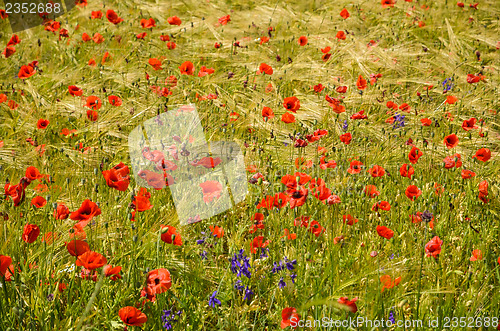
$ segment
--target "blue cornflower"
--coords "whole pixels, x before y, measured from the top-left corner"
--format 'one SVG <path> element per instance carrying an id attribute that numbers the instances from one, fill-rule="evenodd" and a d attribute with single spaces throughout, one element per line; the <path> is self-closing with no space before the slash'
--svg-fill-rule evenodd
<path id="1" fill-rule="evenodd" d="M 284 288 L 286 286 L 286 282 L 283 280 L 283 277 L 281 277 L 279 282 L 278 285 L 280 289 Z"/>
<path id="2" fill-rule="evenodd" d="M 249 301 L 251 300 L 253 295 L 254 295 L 254 292 L 247 286 L 245 290 L 244 300 L 248 300 Z"/>
<path id="3" fill-rule="evenodd" d="M 206 260 L 207 258 L 207 253 L 206 251 L 202 251 L 204 252 L 200 253 L 200 258 L 201 256 L 202 260 Z"/>
<path id="4" fill-rule="evenodd" d="M 244 286 L 240 284 L 242 284 L 242 282 L 240 279 L 236 281 L 234 285 L 234 288 L 239 291 L 242 291 L 244 288 Z"/>
<path id="5" fill-rule="evenodd" d="M 181 315 L 182 311 L 178 311 L 174 314 L 173 315 L 172 310 L 163 310 L 163 313 L 161 317 L 162 322 L 164 323 L 163 326 L 166 330 L 170 330 L 173 329 L 172 323 L 173 323 L 177 322 L 176 315 L 177 317 Z"/>
<path id="6" fill-rule="evenodd" d="M 295 278 L 298 276 L 295 274 L 291 274 L 290 276 L 293 284 L 294 282 L 295 284 Z"/>
<path id="7" fill-rule="evenodd" d="M 394 317 L 394 313 L 391 309 L 389 316 L 389 317 L 388 319 L 393 323 L 391 324 L 396 324 L 396 321 Z"/>
<path id="8" fill-rule="evenodd" d="M 261 253 L 260 258 L 266 258 L 269 256 L 266 253 L 266 251 L 269 252 L 269 249 L 267 248 L 261 248 Z"/>
<path id="9" fill-rule="evenodd" d="M 221 301 L 216 298 L 217 294 L 217 291 L 214 291 L 210 297 L 209 300 L 209 306 L 215 308 L 217 303 L 218 306 L 219 305 L 221 305 Z"/>
<path id="10" fill-rule="evenodd" d="M 347 131 L 348 129 L 348 124 L 347 120 L 345 120 L 343 126 L 342 127 L 343 131 Z"/>
<path id="11" fill-rule="evenodd" d="M 453 82 L 453 78 L 446 78 L 442 83 L 444 91 L 445 92 L 447 92 L 453 89 L 454 85 Z"/>
<path id="12" fill-rule="evenodd" d="M 394 122 L 393 129 L 406 126 L 405 125 L 405 115 L 401 115 L 396 113 L 394 116 Z"/>
<path id="13" fill-rule="evenodd" d="M 294 270 L 294 265 L 298 264 L 297 263 L 296 259 L 295 259 L 291 261 L 287 260 L 286 256 L 285 258 L 286 264 L 286 268 L 290 271 Z"/>
<path id="14" fill-rule="evenodd" d="M 231 268 L 232 273 L 237 274 L 238 278 L 242 275 L 246 276 L 247 278 L 251 278 L 251 274 L 250 267 L 251 269 L 250 260 L 245 254 L 244 256 L 244 251 L 245 250 L 241 249 L 238 254 L 234 254 L 230 261 L 231 263 L 230 270 Z"/>
<path id="15" fill-rule="evenodd" d="M 391 260 L 395 257 L 394 253 L 392 253 L 392 255 L 388 258 Z"/>

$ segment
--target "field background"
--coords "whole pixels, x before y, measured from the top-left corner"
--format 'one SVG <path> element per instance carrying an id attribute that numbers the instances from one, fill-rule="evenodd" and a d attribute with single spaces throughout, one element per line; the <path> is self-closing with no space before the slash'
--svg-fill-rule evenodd
<path id="1" fill-rule="evenodd" d="M 77 330 L 122 330 L 125 325 L 118 316 L 119 309 L 140 302 L 146 272 L 160 267 L 170 270 L 173 287 L 140 309 L 149 317 L 144 330 L 161 330 L 163 310 L 183 311 L 173 328 L 181 330 L 279 330 L 283 308 L 295 307 L 302 319 L 388 318 L 391 311 L 396 320 L 454 317 L 500 317 L 499 164 L 500 1 L 480 1 L 477 9 L 458 7 L 455 1 L 398 1 L 393 8 L 382 8 L 380 1 L 273 1 L 113 1 L 104 3 L 92 0 L 58 19 L 69 32 L 68 39 L 38 27 L 18 33 L 21 42 L 12 57 L 0 59 L 1 91 L 20 106 L 15 109 L 0 103 L 0 182 L 18 183 L 28 166 L 34 166 L 52 179 L 47 192 L 37 193 L 33 184 L 26 190 L 26 200 L 17 208 L 7 196 L 0 204 L 0 211 L 9 217 L 0 218 L 0 254 L 9 255 L 22 270 L 0 290 L 0 330 Z M 127 134 L 143 121 L 183 104 L 195 104 L 202 119 L 207 139 L 237 141 L 245 152 L 245 166 L 254 165 L 265 181 L 252 185 L 245 202 L 230 211 L 193 225 L 180 226 L 168 190 L 151 191 L 152 209 L 138 214 L 131 223 L 129 203 L 139 188 L 133 178 L 126 193 L 107 187 L 101 171 L 123 162 L 129 166 Z M 65 271 L 75 263 L 64 246 L 75 221 L 53 219 L 53 203 L 63 202 L 74 212 L 86 198 L 99 203 L 102 213 L 86 229 L 89 248 L 106 256 L 109 264 L 122 266 L 122 279 L 114 282 L 106 278 L 92 300 L 96 282 L 75 277 L 79 271 Z M 295 174 L 297 156 L 313 161 L 314 166 L 302 171 L 325 180 L 327 186 L 342 199 L 342 204 L 324 205 L 310 194 L 304 207 L 265 211 L 255 207 L 265 196 L 286 190 L 279 180 L 284 174 Z M 82 88 L 85 96 L 96 95 L 104 102 L 97 121 L 88 121 L 83 101 L 68 94 L 69 84 Z M 239 277 L 231 272 L 229 259 L 242 248 L 250 258 L 252 277 Z M 401 164 L 408 163 L 408 138 L 423 152 L 411 180 L 398 175 Z M 402 129 L 387 123 L 387 101 L 411 106 Z M 368 168 L 379 164 L 391 174 L 375 179 L 365 170 L 354 176 L 346 172 L 355 156 Z M 279 289 L 280 275 L 270 273 L 274 263 L 284 259 L 297 260 L 294 285 L 287 271 L 281 273 L 287 285 Z M 328 136 L 304 148 L 295 148 L 289 136 L 311 134 L 318 129 L 328 129 Z M 284 97 L 296 96 L 302 105 L 293 124 L 282 123 Z M 181 247 L 159 241 L 160 224 L 175 226 L 184 239 Z M 293 224 L 295 218 L 306 214 L 321 224 L 326 231 L 318 237 Z M 443 158 L 460 152 L 464 167 L 477 175 L 464 181 L 459 168 L 444 169 Z M 339 97 L 335 87 L 347 85 L 344 102 L 346 113 L 334 114 L 324 96 Z M 165 79 L 173 74 L 179 80 L 168 99 L 152 93 L 150 85 L 164 86 Z M 250 253 L 250 243 L 257 234 L 270 241 L 267 259 Z M 444 241 L 439 259 L 424 256 L 424 246 L 435 234 Z M 105 18 L 90 20 L 91 11 L 113 9 L 125 21 L 115 26 Z M 32 245 L 20 240 L 26 223 L 38 224 L 42 233 Z M 435 214 L 434 230 L 424 223 L 412 224 L 409 215 L 427 210 Z M 38 60 L 39 72 L 24 81 L 17 78 L 19 67 Z M 337 161 L 336 169 L 319 169 L 318 145 L 327 148 L 327 159 Z M 265 229 L 250 235 L 251 217 L 258 211 L 265 213 Z M 202 246 L 195 241 L 210 233 L 209 225 L 220 225 L 225 231 L 222 239 L 209 238 Z M 358 298 L 356 315 L 345 311 L 336 301 L 341 297 Z M 401 277 L 401 284 L 381 292 L 380 276 Z M 480 130 L 463 131 L 461 122 L 472 117 L 484 120 Z M 249 302 L 233 286 L 238 278 L 255 293 Z M 484 163 L 471 158 L 480 147 L 492 150 L 492 160 Z M 489 181 L 489 203 L 478 200 L 478 182 Z M 412 183 L 424 192 L 414 203 L 403 192 Z M 449 151 L 443 143 L 443 137 L 456 132 L 460 145 Z M 396 232 L 390 241 L 377 235 L 376 225 L 385 225 Z M 195 76 L 180 75 L 178 67 L 186 60 L 195 65 Z M 353 138 L 348 146 L 338 139 L 346 119 Z M 1 48 L 12 36 L 7 20 L 1 20 Z M 391 203 L 391 211 L 373 212 L 370 207 L 380 199 Z M 376 184 L 381 196 L 372 199 L 364 196 L 363 187 Z M 92 37 L 98 31 L 104 38 L 104 43 L 81 42 L 84 31 Z M 36 210 L 29 202 L 38 194 L 49 200 L 46 206 Z M 263 61 L 274 68 L 272 76 L 255 74 Z M 154 18 L 157 26 L 151 30 L 140 27 L 140 18 Z M 483 73 L 485 81 L 468 85 L 466 75 Z M 159 36 L 167 33 L 178 46 L 170 51 Z M 119 95 L 124 105 L 115 108 L 106 101 L 109 95 Z M 261 110 L 267 105 L 277 116 L 265 123 Z M 161 72 L 148 65 L 148 59 L 163 57 Z M 369 82 L 361 95 L 355 83 L 360 74 Z M 41 241 L 44 232 L 60 233 L 50 245 Z M 46 146 L 43 155 L 25 140 L 29 137 Z M 353 226 L 344 225 L 341 216 L 349 214 L 360 220 Z M 213 309 L 207 303 L 214 290 L 222 304 Z M 212 75 L 196 77 L 202 65 L 216 70 Z M 182 20 L 181 26 L 169 26 L 166 18 L 176 15 Z M 453 89 L 443 94 L 443 80 L 453 78 Z M 331 46 L 331 59 L 323 62 L 321 48 Z M 61 136 L 62 128 L 78 130 L 75 138 Z M 295 240 L 282 239 L 285 227 L 298 235 Z M 217 100 L 198 101 L 196 95 L 218 94 Z M 366 120 L 351 120 L 350 115 L 365 109 Z M 36 129 L 40 117 L 51 121 L 46 130 Z M 483 260 L 468 261 L 476 248 L 483 252 Z M 273 26 L 270 41 L 261 45 L 258 40 Z M 225 26 L 218 25 L 217 19 L 228 14 L 232 20 Z M 459 98 L 455 105 L 443 104 L 449 94 Z M 444 187 L 443 195 L 433 193 L 436 181 Z M 373 86 L 369 81 L 370 73 L 382 75 Z M 298 46 L 298 37 L 307 35 L 308 45 Z M 69 285 L 62 294 L 56 289 L 60 281 Z M 320 82 L 326 89 L 316 94 L 312 87 Z M 423 128 L 421 118 L 431 118 L 433 125 Z M 336 33 L 346 30 L 347 40 L 337 40 Z M 345 7 L 351 16 L 345 20 L 338 14 Z M 143 40 L 135 38 L 140 32 L 148 32 Z M 336 245 L 333 238 L 343 235 L 344 239 Z M 91 147 L 85 154 L 75 147 Z M 371 40 L 378 42 L 375 47 L 366 47 Z M 231 122 L 232 111 L 241 115 Z M 111 57 L 100 63 L 105 51 Z M 87 65 L 92 57 L 98 66 Z M 273 91 L 264 91 L 270 82 Z"/>

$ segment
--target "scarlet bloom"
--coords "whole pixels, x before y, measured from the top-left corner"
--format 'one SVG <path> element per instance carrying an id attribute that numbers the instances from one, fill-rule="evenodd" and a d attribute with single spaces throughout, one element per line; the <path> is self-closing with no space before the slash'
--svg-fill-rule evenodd
<path id="1" fill-rule="evenodd" d="M 256 236 L 252 241 L 250 245 L 251 252 L 254 254 L 258 253 L 257 252 L 257 248 L 265 248 L 270 242 L 269 240 L 263 241 L 264 237 L 262 236 Z"/>
<path id="2" fill-rule="evenodd" d="M 130 180 L 128 173 L 129 173 L 128 168 L 122 162 L 120 164 L 109 170 L 102 171 L 102 173 L 106 181 L 106 183 L 109 187 L 114 188 L 120 191 L 126 191 L 128 187 Z"/>
<path id="3" fill-rule="evenodd" d="M 294 123 L 295 121 L 295 116 L 293 114 L 286 112 L 286 113 L 282 115 L 281 120 L 285 123 Z"/>
<path id="4" fill-rule="evenodd" d="M 148 18 L 150 19 L 141 19 L 140 23 L 142 27 L 146 29 L 151 28 L 156 26 L 155 20 L 152 18 Z"/>
<path id="5" fill-rule="evenodd" d="M 168 226 L 161 225 L 161 232 L 162 232 L 161 236 L 161 240 L 166 243 L 171 244 L 173 244 L 177 246 L 181 246 L 182 244 L 182 239 L 176 228 L 172 226 Z"/>
<path id="6" fill-rule="evenodd" d="M 122 321 L 126 324 L 130 326 L 137 326 L 141 327 L 143 324 L 147 322 L 147 316 L 139 310 L 137 308 L 130 306 L 126 306 L 128 307 L 121 308 L 119 311 L 119 316 Z"/>
<path id="7" fill-rule="evenodd" d="M 457 6 L 463 8 L 464 8 L 464 3 L 462 2 L 457 2 Z"/>
<path id="8" fill-rule="evenodd" d="M 107 262 L 106 258 L 102 255 L 96 252 L 90 251 L 86 251 L 86 252 L 79 256 L 78 257 L 76 263 L 77 266 L 82 266 L 87 269 L 90 270 L 94 270 L 103 266 L 104 266 Z"/>
<path id="9" fill-rule="evenodd" d="M 75 220 L 88 222 L 89 221 L 95 216 L 101 215 L 101 211 L 97 204 L 88 199 L 86 199 L 78 210 L 70 214 L 70 219 Z"/>
<path id="10" fill-rule="evenodd" d="M 462 123 L 462 128 L 467 131 L 469 131 L 473 129 L 477 129 L 478 127 L 475 125 L 477 120 L 475 119 L 477 118 L 471 118 L 468 120 L 464 120 L 463 125 Z"/>
<path id="11" fill-rule="evenodd" d="M 300 317 L 297 313 L 296 309 L 292 307 L 288 307 L 283 309 L 281 314 L 282 318 L 281 324 L 280 325 L 283 330 L 289 326 L 293 327 L 295 329 L 298 325 L 299 320 L 300 322 Z"/>
<path id="12" fill-rule="evenodd" d="M 411 177 L 414 173 L 414 169 L 412 166 L 407 164 L 403 164 L 400 168 L 400 175 L 404 177 L 407 177 L 411 179 Z"/>
<path id="13" fill-rule="evenodd" d="M 343 215 L 343 221 L 344 225 L 346 223 L 351 226 L 355 224 L 356 223 L 358 223 L 358 219 L 355 219 L 352 215 L 348 214 L 349 215 Z"/>
<path id="14" fill-rule="evenodd" d="M 195 160 L 189 163 L 194 167 L 202 166 L 208 169 L 214 168 L 220 164 L 222 163 L 222 159 L 218 157 L 214 158 L 210 157 L 204 157 L 199 160 L 200 161 Z"/>
<path id="15" fill-rule="evenodd" d="M 14 46 L 20 43 L 21 41 L 19 37 L 17 37 L 19 36 L 15 34 L 13 35 L 12 36 L 7 44 L 7 46 Z"/>
<path id="16" fill-rule="evenodd" d="M 339 137 L 340 141 L 347 145 L 349 145 L 352 139 L 352 137 L 351 133 L 347 132 L 348 133 L 343 134 L 340 136 Z"/>
<path id="17" fill-rule="evenodd" d="M 458 137 L 454 134 L 453 134 L 446 136 L 444 139 L 444 143 L 448 149 L 450 149 L 456 147 L 459 141 Z"/>
<path id="18" fill-rule="evenodd" d="M 369 169 L 368 168 L 368 172 L 373 176 L 371 177 L 383 177 L 385 173 L 385 169 L 383 167 L 376 165 L 373 168 Z"/>
<path id="19" fill-rule="evenodd" d="M 392 288 L 400 283 L 401 279 L 401 277 L 397 277 L 393 282 L 390 276 L 391 275 L 384 275 L 380 277 L 380 281 L 383 285 L 381 291 L 382 293 L 385 289 L 389 289 Z"/>
<path id="20" fill-rule="evenodd" d="M 102 102 L 98 97 L 94 96 L 88 96 L 86 100 L 86 104 L 85 106 L 94 110 L 98 110 L 101 108 L 102 104 Z"/>
<path id="21" fill-rule="evenodd" d="M 464 179 L 468 179 L 474 177 L 476 174 L 473 172 L 469 170 L 463 169 L 461 173 L 462 178 Z"/>
<path id="22" fill-rule="evenodd" d="M 73 86 L 68 86 L 68 90 L 71 95 L 74 96 L 81 96 L 83 94 L 83 90 L 82 89 L 77 87 L 78 86 L 71 85 Z"/>
<path id="23" fill-rule="evenodd" d="M 412 164 L 416 164 L 418 160 L 423 154 L 418 148 L 414 147 L 412 147 L 412 149 L 409 154 L 409 160 Z"/>
<path id="24" fill-rule="evenodd" d="M 259 67 L 259 71 L 258 72 L 259 74 L 262 73 L 270 75 L 274 74 L 273 73 L 273 68 L 265 63 L 261 63 Z"/>
<path id="25" fill-rule="evenodd" d="M 110 9 L 106 11 L 106 17 L 108 20 L 110 22 L 116 25 L 123 21 L 123 19 L 119 17 L 117 13 L 114 10 Z"/>
<path id="26" fill-rule="evenodd" d="M 420 120 L 423 126 L 429 126 L 433 123 L 432 122 L 429 118 L 425 118 Z"/>
<path id="27" fill-rule="evenodd" d="M 340 16 L 345 19 L 348 19 L 346 18 L 350 17 L 350 15 L 346 8 L 345 8 L 340 12 Z"/>
<path id="28" fill-rule="evenodd" d="M 219 24 L 223 25 L 227 25 L 227 23 L 231 21 L 230 16 L 231 15 L 225 15 L 227 16 L 220 17 L 218 20 Z"/>
<path id="29" fill-rule="evenodd" d="M 118 96 L 110 95 L 109 97 L 108 95 L 108 100 L 111 105 L 116 106 L 120 106 L 122 105 L 122 101 Z"/>
<path id="30" fill-rule="evenodd" d="M 377 191 L 376 186 L 372 185 L 368 185 L 364 188 L 363 192 L 365 192 L 365 194 L 371 198 L 375 197 L 380 195 L 380 193 L 381 192 Z"/>
<path id="31" fill-rule="evenodd" d="M 358 79 L 357 80 L 357 84 L 356 82 L 357 87 L 359 90 L 363 90 L 366 89 L 367 85 L 367 81 L 361 76 L 363 75 L 359 75 Z"/>
<path id="32" fill-rule="evenodd" d="M 365 110 L 362 110 L 354 114 L 349 118 L 353 119 L 367 119 L 367 117 L 368 116 L 364 115 Z"/>
<path id="33" fill-rule="evenodd" d="M 394 233 L 392 230 L 384 226 L 380 226 L 380 225 L 376 228 L 378 235 L 389 240 L 393 237 Z"/>
<path id="34" fill-rule="evenodd" d="M 372 211 L 378 211 L 379 209 L 387 211 L 389 211 L 391 208 L 390 204 L 386 201 L 380 201 L 382 202 L 375 203 L 372 207 Z"/>
<path id="35" fill-rule="evenodd" d="M 35 72 L 34 68 L 30 65 L 23 65 L 20 70 L 18 74 L 18 77 L 21 79 L 25 79 L 30 77 L 35 74 Z"/>
<path id="36" fill-rule="evenodd" d="M 355 161 L 351 161 L 349 169 L 346 171 L 350 174 L 356 174 L 361 172 L 363 164 L 361 161 L 353 160 Z"/>
<path id="37" fill-rule="evenodd" d="M 176 48 L 176 43 L 174 42 L 167 42 L 167 45 L 166 45 L 169 50 L 172 50 Z"/>
<path id="38" fill-rule="evenodd" d="M 487 148 L 482 148 L 478 150 L 473 157 L 473 158 L 477 158 L 479 160 L 483 162 L 487 162 L 491 157 L 491 151 Z"/>
<path id="39" fill-rule="evenodd" d="M 179 67 L 181 74 L 188 75 L 194 75 L 194 66 L 192 62 L 188 61 L 186 61 Z"/>
<path id="40" fill-rule="evenodd" d="M 85 241 L 79 240 L 73 240 L 65 244 L 68 251 L 72 256 L 76 256 L 76 257 L 80 256 L 89 251 L 90 251 L 90 249 L 89 245 Z"/>
<path id="41" fill-rule="evenodd" d="M 405 195 L 412 201 L 419 197 L 422 193 L 422 191 L 415 185 L 409 185 L 405 191 Z"/>
<path id="42" fill-rule="evenodd" d="M 95 33 L 92 39 L 96 44 L 100 44 L 100 43 L 104 42 L 104 39 L 102 35 L 98 33 Z"/>
<path id="43" fill-rule="evenodd" d="M 182 22 L 180 18 L 176 16 L 172 16 L 167 19 L 167 22 L 171 25 L 177 25 L 177 26 L 181 25 Z"/>
<path id="44" fill-rule="evenodd" d="M 36 240 L 40 233 L 40 230 L 38 226 L 33 224 L 26 224 L 24 228 L 24 229 L 22 237 L 23 241 L 27 242 L 28 243 L 32 243 Z"/>
<path id="45" fill-rule="evenodd" d="M 347 86 L 340 86 L 336 88 L 336 91 L 339 93 L 346 93 L 347 89 Z"/>
<path id="46" fill-rule="evenodd" d="M 445 102 L 447 104 L 453 104 L 458 100 L 457 97 L 450 95 L 448 95 Z"/>
<path id="47" fill-rule="evenodd" d="M 15 47 L 11 46 L 7 46 L 2 53 L 6 59 L 7 58 L 8 58 L 16 52 L 16 51 Z"/>
<path id="48" fill-rule="evenodd" d="M 336 35 L 336 38 L 340 40 L 344 40 L 346 39 L 346 35 L 344 31 L 338 31 Z"/>
<path id="49" fill-rule="evenodd" d="M 98 112 L 93 110 L 87 110 L 87 118 L 92 121 L 97 121 L 98 117 Z"/>
<path id="50" fill-rule="evenodd" d="M 0 276 L 1 276 L 5 277 L 6 281 L 10 281 L 11 272 L 9 271 L 13 271 L 12 264 L 12 259 L 10 256 L 0 255 Z"/>
<path id="51" fill-rule="evenodd" d="M 427 255 L 427 257 L 433 256 L 435 259 L 441 252 L 441 247 L 443 243 L 443 242 L 438 236 L 434 236 L 425 246 L 425 251 Z"/>
<path id="52" fill-rule="evenodd" d="M 162 62 L 158 59 L 154 58 L 150 58 L 148 61 L 148 63 L 152 66 L 154 70 L 162 70 L 161 63 Z"/>
<path id="53" fill-rule="evenodd" d="M 221 197 L 222 191 L 223 188 L 221 183 L 217 181 L 207 181 L 198 185 L 202 188 L 203 195 L 203 199 L 205 203 L 207 203 L 211 202 L 215 199 L 217 199 Z"/>
<path id="54" fill-rule="evenodd" d="M 37 123 L 37 128 L 40 129 L 46 129 L 50 122 L 46 119 L 39 119 Z"/>
<path id="55" fill-rule="evenodd" d="M 396 0 L 382 0 L 381 3 L 383 8 L 392 7 L 394 7 L 394 5 L 396 2 Z"/>
<path id="56" fill-rule="evenodd" d="M 224 234 L 224 231 L 222 227 L 216 226 L 209 226 L 209 228 L 211 232 L 212 235 L 217 237 L 218 238 L 222 238 Z"/>
<path id="57" fill-rule="evenodd" d="M 69 215 L 70 212 L 67 206 L 66 205 L 61 203 L 62 204 L 58 204 L 56 209 L 54 211 L 54 218 L 61 220 L 67 219 Z"/>
<path id="58" fill-rule="evenodd" d="M 356 313 L 358 308 L 357 307 L 355 303 L 358 299 L 357 297 L 350 300 L 346 297 L 340 297 L 337 302 L 345 306 L 347 310 L 351 312 L 352 313 Z"/>
<path id="59" fill-rule="evenodd" d="M 483 254 L 481 250 L 477 249 L 476 249 L 472 251 L 472 255 L 469 260 L 471 261 L 482 260 L 483 258 Z"/>
<path id="60" fill-rule="evenodd" d="M 274 112 L 268 107 L 264 107 L 262 111 L 262 115 L 264 119 L 266 121 L 275 117 Z"/>
<path id="61" fill-rule="evenodd" d="M 156 269 L 149 272 L 147 278 L 147 286 L 146 290 L 149 295 L 154 295 L 163 293 L 167 291 L 171 288 L 171 277 L 170 273 L 167 269 L 162 268 Z"/>
<path id="62" fill-rule="evenodd" d="M 36 196 L 31 200 L 31 204 L 37 208 L 41 208 L 46 205 L 47 202 L 46 199 L 40 196 Z"/>
<path id="63" fill-rule="evenodd" d="M 32 166 L 31 166 L 26 169 L 26 171 L 25 176 L 31 181 L 42 178 L 45 175 L 41 175 L 39 171 L 36 167 Z"/>
<path id="64" fill-rule="evenodd" d="M 300 38 L 299 36 L 298 43 L 301 46 L 305 46 L 308 42 L 308 38 L 305 36 L 301 36 Z"/>
<path id="65" fill-rule="evenodd" d="M 300 102 L 298 98 L 294 96 L 290 97 L 288 97 L 284 99 L 283 105 L 286 110 L 287 108 L 287 110 L 295 113 L 299 108 L 300 110 Z"/>
<path id="66" fill-rule="evenodd" d="M 110 277 L 111 280 L 115 281 L 122 278 L 120 274 L 119 274 L 122 268 L 121 266 L 112 267 L 111 265 L 105 265 L 104 268 L 104 272 L 106 277 Z"/>
<path id="67" fill-rule="evenodd" d="M 214 73 L 214 69 L 210 68 L 206 68 L 206 66 L 202 66 L 200 69 L 199 74 L 198 72 L 198 77 L 203 77 L 210 74 Z M 181 70 L 182 72 L 182 69 Z"/>
<path id="68" fill-rule="evenodd" d="M 91 19 L 98 19 L 102 18 L 103 14 L 100 10 L 98 11 L 92 11 L 91 14 Z"/>

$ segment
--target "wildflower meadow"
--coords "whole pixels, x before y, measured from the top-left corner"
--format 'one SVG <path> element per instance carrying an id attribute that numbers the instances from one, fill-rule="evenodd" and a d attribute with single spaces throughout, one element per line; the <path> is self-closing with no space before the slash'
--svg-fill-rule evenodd
<path id="1" fill-rule="evenodd" d="M 5 189 L 0 196 L 0 331 L 38 330 L 500 330 L 500 158 L 500 1 L 457 2 L 449 0 L 279 1 L 209 0 L 41 1 L 6 0 L 0 12 L 0 180 Z"/>

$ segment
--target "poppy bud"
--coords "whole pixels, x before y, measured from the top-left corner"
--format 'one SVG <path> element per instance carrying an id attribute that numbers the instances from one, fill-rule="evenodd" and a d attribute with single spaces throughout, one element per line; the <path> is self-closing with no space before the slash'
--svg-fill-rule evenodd
<path id="1" fill-rule="evenodd" d="M 262 183 L 262 178 L 258 178 L 258 184 L 261 185 Z"/>

